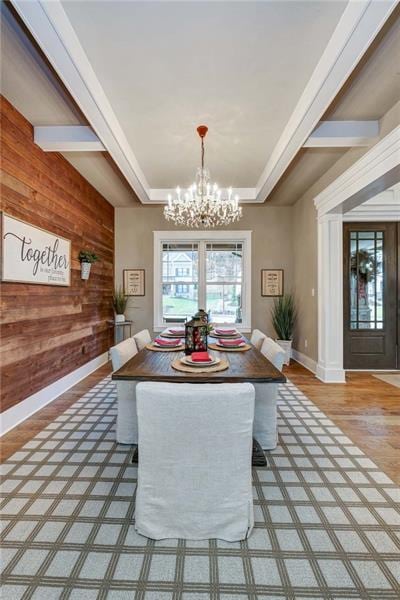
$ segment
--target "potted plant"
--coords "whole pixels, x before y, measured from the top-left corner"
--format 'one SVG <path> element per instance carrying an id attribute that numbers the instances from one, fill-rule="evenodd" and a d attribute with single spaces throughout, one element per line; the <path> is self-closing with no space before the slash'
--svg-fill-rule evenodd
<path id="1" fill-rule="evenodd" d="M 98 256 L 93 252 L 86 250 L 81 250 L 78 256 L 81 264 L 81 278 L 84 280 L 88 280 L 90 274 L 91 266 L 94 262 L 98 261 Z"/>
<path id="2" fill-rule="evenodd" d="M 289 365 L 290 363 L 293 333 L 296 317 L 293 295 L 288 294 L 276 299 L 275 299 L 272 311 L 272 323 L 277 335 L 276 341 L 282 348 L 285 352 L 285 364 Z"/>
<path id="3" fill-rule="evenodd" d="M 124 313 L 127 305 L 128 297 L 124 293 L 122 287 L 120 287 L 115 289 L 112 302 L 115 314 L 115 322 L 125 322 L 125 317 Z"/>

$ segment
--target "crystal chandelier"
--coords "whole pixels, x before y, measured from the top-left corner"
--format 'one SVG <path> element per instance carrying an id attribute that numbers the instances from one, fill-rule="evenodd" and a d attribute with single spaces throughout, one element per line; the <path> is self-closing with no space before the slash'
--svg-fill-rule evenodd
<path id="1" fill-rule="evenodd" d="M 228 189 L 225 196 L 215 183 L 210 184 L 210 173 L 204 166 L 204 139 L 208 130 L 203 124 L 196 129 L 201 139 L 201 167 L 197 168 L 196 181 L 185 192 L 177 186 L 175 195 L 168 194 L 168 203 L 164 209 L 164 217 L 175 224 L 192 228 L 211 228 L 222 225 L 228 225 L 240 219 L 242 215 L 242 209 L 239 205 L 239 195 L 232 196 L 232 188 Z"/>

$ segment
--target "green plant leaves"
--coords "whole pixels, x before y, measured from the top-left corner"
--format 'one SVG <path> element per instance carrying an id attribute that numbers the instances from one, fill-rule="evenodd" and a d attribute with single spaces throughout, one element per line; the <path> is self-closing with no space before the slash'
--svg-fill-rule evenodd
<path id="1" fill-rule="evenodd" d="M 287 294 L 274 300 L 274 305 L 272 309 L 272 323 L 277 335 L 277 339 L 286 340 L 291 340 L 293 336 L 293 332 L 296 318 L 296 314 L 293 295 Z"/>

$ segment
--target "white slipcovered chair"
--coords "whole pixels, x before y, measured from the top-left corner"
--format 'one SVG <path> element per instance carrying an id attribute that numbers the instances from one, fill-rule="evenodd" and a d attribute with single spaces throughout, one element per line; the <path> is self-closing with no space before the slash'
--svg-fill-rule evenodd
<path id="1" fill-rule="evenodd" d="M 137 432 L 136 397 L 136 382 L 130 381 L 120 381 L 116 380 L 117 394 L 117 416 L 116 439 L 118 443 L 129 444 L 137 444 L 138 437 Z M 135 338 L 128 338 L 110 349 L 110 353 L 113 369 L 115 371 L 122 367 L 128 360 L 138 353 Z"/>
<path id="2" fill-rule="evenodd" d="M 113 371 L 115 371 L 122 367 L 129 359 L 136 355 L 138 351 L 135 339 L 131 337 L 110 348 L 110 359 L 111 357 Z"/>
<path id="3" fill-rule="evenodd" d="M 276 447 L 278 439 L 277 416 L 277 406 L 278 384 L 268 383 L 260 383 L 254 385 L 256 393 L 255 404 L 255 411 L 253 433 L 255 438 L 265 450 L 270 450 Z M 285 354 L 281 347 L 275 342 L 271 338 L 265 337 L 261 349 L 261 351 L 264 355 L 278 370 L 282 370 Z"/>
<path id="4" fill-rule="evenodd" d="M 247 538 L 254 524 L 251 471 L 252 449 L 252 434 L 254 410 L 254 388 L 250 383 L 230 384 L 179 384 L 146 382 L 137 384 L 137 408 L 139 432 L 139 457 L 135 517 L 135 527 L 139 533 L 153 539 L 173 538 L 194 539 L 220 538 L 229 541 L 237 541 Z"/>
<path id="5" fill-rule="evenodd" d="M 136 342 L 138 350 L 139 351 L 146 347 L 146 345 L 151 343 L 151 337 L 149 332 L 146 328 L 133 336 Z"/>
<path id="6" fill-rule="evenodd" d="M 275 341 L 268 337 L 265 337 L 261 347 L 261 352 L 278 370 L 282 371 L 283 365 L 285 361 L 285 352 Z"/>
<path id="7" fill-rule="evenodd" d="M 252 333 L 250 341 L 252 345 L 256 347 L 259 351 L 260 350 L 263 342 L 266 337 L 266 335 L 258 329 L 254 329 Z"/>

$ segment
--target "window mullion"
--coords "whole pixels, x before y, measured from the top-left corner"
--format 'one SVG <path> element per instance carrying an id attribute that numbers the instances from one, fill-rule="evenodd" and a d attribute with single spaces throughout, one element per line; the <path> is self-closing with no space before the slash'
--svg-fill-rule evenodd
<path id="1" fill-rule="evenodd" d="M 206 305 L 206 241 L 200 241 L 199 244 L 199 292 L 198 294 L 199 308 L 204 308 L 202 309 L 207 310 Z"/>

